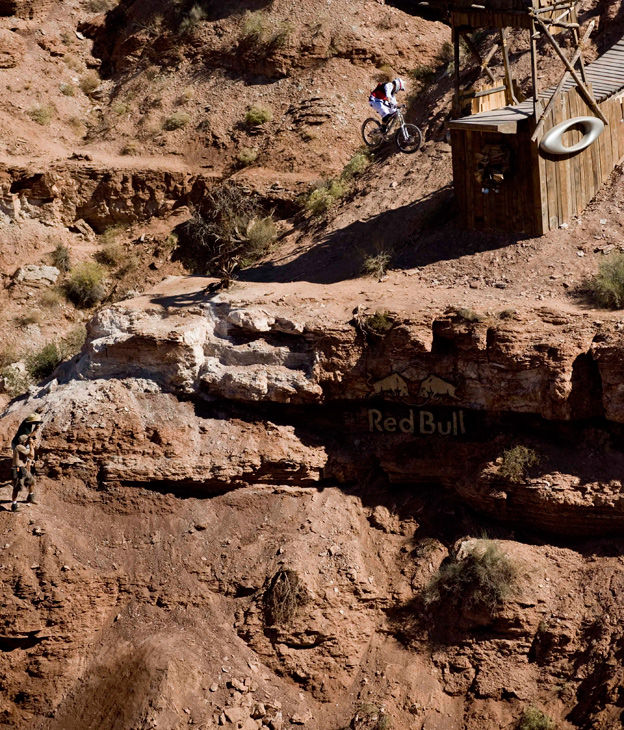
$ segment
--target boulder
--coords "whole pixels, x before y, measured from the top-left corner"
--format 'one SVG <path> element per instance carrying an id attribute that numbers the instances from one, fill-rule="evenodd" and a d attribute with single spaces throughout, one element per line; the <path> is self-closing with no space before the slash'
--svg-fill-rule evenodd
<path id="1" fill-rule="evenodd" d="M 60 270 L 53 266 L 28 264 L 18 269 L 15 273 L 13 278 L 16 283 L 23 283 L 38 286 L 52 285 L 56 282 L 60 274 Z"/>

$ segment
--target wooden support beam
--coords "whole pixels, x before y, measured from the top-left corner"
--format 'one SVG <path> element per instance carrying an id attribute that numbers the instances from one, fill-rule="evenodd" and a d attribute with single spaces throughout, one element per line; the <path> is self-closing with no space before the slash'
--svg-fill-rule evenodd
<path id="1" fill-rule="evenodd" d="M 567 69 L 563 74 L 558 85 L 549 100 L 537 123 L 536 128 L 531 138 L 532 142 L 536 142 L 541 133 L 547 116 L 554 104 L 569 75 Z M 572 67 L 578 61 L 582 53 L 582 45 L 589 37 L 596 22 L 592 20 L 581 41 L 571 62 Z"/>
<path id="2" fill-rule="evenodd" d="M 506 103 L 509 105 L 513 105 L 519 103 L 515 95 L 513 87 L 513 78 L 509 61 L 508 52 L 506 41 L 506 29 L 499 29 L 499 34 L 503 59 L 504 65 L 505 77 L 507 89 L 506 96 Z"/>
<path id="3" fill-rule="evenodd" d="M 472 40 L 466 32 L 462 30 L 460 33 L 467 45 L 469 49 L 479 64 L 482 70 L 486 72 L 492 82 L 495 83 L 496 80 L 491 70 L 487 67 L 487 63 L 491 60 L 491 56 L 485 64 Z"/>
<path id="4" fill-rule="evenodd" d="M 567 68 L 577 85 L 579 91 L 594 114 L 599 118 L 607 125 L 609 122 L 600 109 L 593 96 L 581 79 L 553 37 L 548 30 L 544 22 L 539 17 L 531 16 L 541 27 L 547 38 L 564 64 Z"/>
<path id="5" fill-rule="evenodd" d="M 539 35 L 536 31 L 534 18 L 532 16 L 531 19 L 530 46 L 531 58 L 532 80 L 533 92 L 533 112 L 536 119 L 538 116 L 540 107 L 537 72 L 537 54 L 536 41 Z"/>
<path id="6" fill-rule="evenodd" d="M 459 117 L 461 113 L 460 102 L 460 93 L 461 89 L 460 82 L 460 31 L 454 28 L 453 31 L 454 61 L 455 93 L 453 106 L 454 115 Z"/>

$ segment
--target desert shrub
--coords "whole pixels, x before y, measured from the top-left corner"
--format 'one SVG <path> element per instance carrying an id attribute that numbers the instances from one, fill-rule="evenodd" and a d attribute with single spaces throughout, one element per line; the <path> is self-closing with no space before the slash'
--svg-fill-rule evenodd
<path id="1" fill-rule="evenodd" d="M 162 127 L 165 131 L 174 131 L 178 129 L 182 128 L 187 125 L 190 121 L 190 115 L 184 112 L 177 112 L 166 118 L 163 122 Z"/>
<path id="2" fill-rule="evenodd" d="M 99 76 L 95 70 L 89 70 L 84 74 L 80 80 L 80 87 L 83 92 L 88 95 L 94 92 L 100 85 L 101 81 Z"/>
<path id="3" fill-rule="evenodd" d="M 191 101 L 194 97 L 194 89 L 191 87 L 186 87 L 179 96 L 176 101 L 177 104 L 182 105 L 187 103 Z"/>
<path id="4" fill-rule="evenodd" d="M 66 53 L 63 57 L 63 62 L 70 68 L 75 71 L 80 71 L 83 69 L 83 65 L 82 61 L 72 53 Z"/>
<path id="5" fill-rule="evenodd" d="M 261 56 L 267 56 L 285 45 L 292 31 L 291 26 L 286 23 L 272 24 L 268 15 L 264 10 L 253 12 L 248 12 L 244 15 L 239 40 L 239 49 L 244 52 L 251 51 Z"/>
<path id="6" fill-rule="evenodd" d="M 542 711 L 534 707 L 528 707 L 523 712 L 517 726 L 517 730 L 555 730 L 555 722 L 547 715 Z"/>
<path id="7" fill-rule="evenodd" d="M 393 80 L 396 76 L 395 70 L 389 64 L 385 64 L 377 69 L 375 76 L 375 80 L 379 83 L 387 83 Z"/>
<path id="8" fill-rule="evenodd" d="M 368 317 L 365 321 L 365 326 L 367 330 L 380 335 L 386 334 L 388 332 L 394 327 L 394 320 L 386 310 L 377 310 L 374 314 Z"/>
<path id="9" fill-rule="evenodd" d="M 363 173 L 370 163 L 370 160 L 367 154 L 362 152 L 358 152 L 353 156 L 345 166 L 341 174 L 341 178 L 348 180 Z"/>
<path id="10" fill-rule="evenodd" d="M 25 314 L 19 316 L 15 320 L 17 326 L 22 327 L 26 327 L 33 324 L 39 324 L 41 321 L 41 312 L 33 310 Z"/>
<path id="11" fill-rule="evenodd" d="M 390 251 L 382 250 L 374 255 L 365 256 L 361 269 L 363 275 L 377 278 L 380 281 L 386 273 L 392 257 Z"/>
<path id="12" fill-rule="evenodd" d="M 347 194 L 350 190 L 349 183 L 343 180 L 330 179 L 312 191 L 309 195 L 305 203 L 305 208 L 314 215 L 321 215 L 328 211 L 336 202 Z"/>
<path id="13" fill-rule="evenodd" d="M 426 64 L 415 67 L 409 74 L 413 80 L 422 86 L 429 84 L 435 79 L 436 73 L 435 68 Z"/>
<path id="14" fill-rule="evenodd" d="M 590 299 L 598 306 L 611 309 L 620 309 L 624 307 L 624 253 L 616 253 L 610 255 L 606 260 L 600 263 L 597 275 L 587 282 L 587 289 Z"/>
<path id="15" fill-rule="evenodd" d="M 125 156 L 135 156 L 140 154 L 140 150 L 137 144 L 133 142 L 128 142 L 121 148 L 120 153 Z"/>
<path id="16" fill-rule="evenodd" d="M 58 243 L 51 255 L 52 263 L 56 267 L 62 272 L 67 272 L 71 268 L 70 251 L 64 244 Z"/>
<path id="17" fill-rule="evenodd" d="M 475 610 L 492 615 L 511 595 L 516 585 L 517 573 L 515 566 L 494 541 L 482 540 L 462 558 L 453 557 L 443 563 L 438 572 L 425 588 L 422 594 L 423 603 L 434 609 L 443 608 L 452 610 L 471 611 Z"/>
<path id="18" fill-rule="evenodd" d="M 204 274 L 208 272 L 223 274 L 239 264 L 241 260 L 260 255 L 257 251 L 275 237 L 276 230 L 275 225 L 271 218 L 262 216 L 262 211 L 258 203 L 237 184 L 224 184 L 210 192 L 203 200 L 201 212 L 196 212 L 192 218 L 177 227 L 178 245 L 176 256 L 191 272 Z"/>
<path id="19" fill-rule="evenodd" d="M 240 164 L 244 166 L 248 166 L 252 164 L 257 161 L 258 155 L 258 151 L 254 149 L 250 148 L 242 148 L 237 155 L 237 159 Z"/>
<path id="20" fill-rule="evenodd" d="M 5 392 L 12 398 L 14 398 L 28 391 L 32 381 L 27 372 L 19 367 L 10 365 L 0 370 L 0 378 L 2 379 Z"/>
<path id="21" fill-rule="evenodd" d="M 65 291 L 69 300 L 79 307 L 84 308 L 92 307 L 103 299 L 105 294 L 104 282 L 105 272 L 99 264 L 91 262 L 85 262 L 75 266 L 70 272 L 68 280 L 65 285 Z"/>
<path id="22" fill-rule="evenodd" d="M 61 291 L 57 288 L 50 288 L 43 291 L 39 298 L 39 303 L 42 308 L 49 310 L 55 310 L 61 307 L 63 300 Z"/>
<path id="23" fill-rule="evenodd" d="M 364 703 L 358 707 L 357 711 L 351 722 L 350 727 L 354 730 L 390 730 L 392 727 L 392 721 L 389 715 L 385 714 L 384 710 L 376 705 L 369 703 Z"/>
<path id="24" fill-rule="evenodd" d="M 124 259 L 125 255 L 125 251 L 121 245 L 116 243 L 109 243 L 96 253 L 96 260 L 100 263 L 110 267 L 115 267 L 120 265 Z"/>
<path id="25" fill-rule="evenodd" d="M 133 253 L 125 255 L 116 274 L 119 278 L 137 270 L 139 265 L 139 258 Z"/>
<path id="26" fill-rule="evenodd" d="M 111 107 L 111 109 L 115 115 L 120 116 L 124 116 L 128 114 L 130 110 L 130 105 L 126 103 L 122 102 L 115 102 Z"/>
<path id="27" fill-rule="evenodd" d="M 267 217 L 252 221 L 247 228 L 246 234 L 251 248 L 263 253 L 266 249 L 275 239 L 277 235 L 277 227 L 272 217 L 267 215 Z"/>
<path id="28" fill-rule="evenodd" d="M 5 345 L 0 348 L 0 368 L 4 369 L 8 366 L 16 362 L 19 358 L 17 352 L 13 346 Z"/>
<path id="29" fill-rule="evenodd" d="M 75 133 L 80 135 L 84 134 L 85 128 L 85 124 L 83 120 L 79 117 L 75 116 L 71 116 L 68 120 L 69 125 L 71 126 Z"/>
<path id="30" fill-rule="evenodd" d="M 540 464 L 540 459 L 536 451 L 521 445 L 518 445 L 503 452 L 500 465 L 498 471 L 498 475 L 503 479 L 511 483 L 519 483 L 526 477 L 529 469 L 534 466 Z"/>
<path id="31" fill-rule="evenodd" d="M 26 369 L 29 376 L 36 382 L 38 382 L 49 376 L 63 359 L 62 351 L 54 341 L 45 345 L 39 350 L 27 356 L 26 361 Z"/>
<path id="32" fill-rule="evenodd" d="M 245 122 L 251 126 L 260 126 L 273 119 L 272 111 L 266 107 L 260 106 L 253 106 L 245 113 Z"/>
<path id="33" fill-rule="evenodd" d="M 452 63 L 454 59 L 454 51 L 453 46 L 449 41 L 445 41 L 442 45 L 436 57 L 436 62 L 441 65 Z"/>
<path id="34" fill-rule="evenodd" d="M 475 323 L 484 321 L 485 317 L 482 315 L 469 308 L 453 308 L 452 313 L 459 318 L 469 322 Z"/>
<path id="35" fill-rule="evenodd" d="M 124 226 L 121 224 L 115 224 L 107 227 L 99 237 L 100 242 L 104 248 L 109 246 L 115 244 L 124 231 Z"/>
<path id="36" fill-rule="evenodd" d="M 207 19 L 207 14 L 203 7 L 196 2 L 181 19 L 178 29 L 181 34 L 191 33 L 199 23 Z"/>
<path id="37" fill-rule="evenodd" d="M 270 626 L 288 624 L 293 620 L 300 606 L 306 602 L 307 593 L 296 572 L 288 569 L 277 571 L 264 594 L 264 614 L 266 624 Z"/>
<path id="38" fill-rule="evenodd" d="M 512 309 L 506 309 L 501 311 L 498 315 L 499 318 L 503 320 L 510 320 L 515 318 L 516 314 L 516 310 Z"/>
<path id="39" fill-rule="evenodd" d="M 62 347 L 63 358 L 70 358 L 80 351 L 86 340 L 87 332 L 84 325 L 77 325 L 63 338 Z"/>
<path id="40" fill-rule="evenodd" d="M 40 125 L 44 126 L 49 124 L 54 115 L 54 108 L 50 105 L 40 105 L 31 109 L 27 112 L 28 116 L 35 122 Z"/>
<path id="41" fill-rule="evenodd" d="M 71 84 L 65 83 L 61 83 L 60 88 L 61 93 L 66 96 L 73 97 L 75 94 L 75 90 L 73 85 Z"/>

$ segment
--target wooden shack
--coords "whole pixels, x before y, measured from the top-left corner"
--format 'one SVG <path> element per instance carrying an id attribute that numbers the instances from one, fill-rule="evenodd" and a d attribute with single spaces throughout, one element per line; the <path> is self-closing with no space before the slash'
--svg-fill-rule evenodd
<path id="1" fill-rule="evenodd" d="M 586 28 L 582 38 L 574 2 L 553 2 L 549 0 L 481 0 L 479 6 L 467 0 L 454 0 L 450 8 L 455 52 L 455 119 L 449 124 L 453 156 L 453 176 L 461 224 L 469 229 L 502 231 L 540 235 L 558 227 L 583 211 L 624 155 L 624 39 L 588 67 L 583 63 L 582 48 L 592 28 Z M 531 56 L 533 97 L 519 102 L 508 58 L 506 31 L 510 27 L 527 29 Z M 562 63 L 560 83 L 552 88 L 539 90 L 537 68 L 538 42 L 541 38 L 554 48 Z M 580 152 L 550 154 L 544 148 L 544 138 L 557 124 L 570 121 L 568 130 L 559 134 L 565 148 L 575 145 L 582 139 L 593 122 L 602 130 L 595 141 Z M 460 46 L 462 38 L 486 77 L 487 88 L 463 90 L 461 83 Z M 486 57 L 481 56 L 472 38 L 476 29 L 497 29 L 498 40 Z M 503 91 L 506 105 L 491 104 L 478 113 L 473 113 L 475 98 L 497 94 L 500 99 Z M 498 80 L 488 67 L 496 51 L 502 54 L 504 78 Z M 559 45 L 558 40 L 565 33 L 571 36 L 570 50 Z"/>

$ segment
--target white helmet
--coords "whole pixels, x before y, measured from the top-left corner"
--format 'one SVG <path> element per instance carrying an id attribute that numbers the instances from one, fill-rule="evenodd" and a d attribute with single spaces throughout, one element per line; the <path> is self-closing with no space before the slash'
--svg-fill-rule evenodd
<path id="1" fill-rule="evenodd" d="M 396 78 L 393 83 L 394 83 L 395 89 L 397 91 L 405 91 L 405 86 L 404 81 L 400 78 Z"/>

